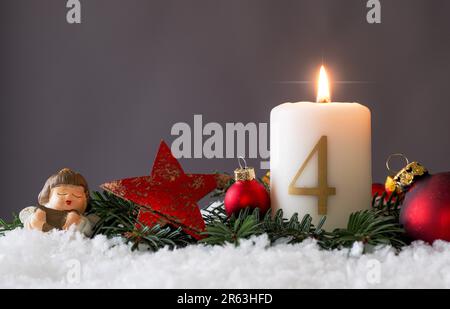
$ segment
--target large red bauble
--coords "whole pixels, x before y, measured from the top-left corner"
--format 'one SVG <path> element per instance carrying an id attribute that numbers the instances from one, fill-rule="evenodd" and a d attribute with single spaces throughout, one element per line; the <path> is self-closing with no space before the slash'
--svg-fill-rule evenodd
<path id="1" fill-rule="evenodd" d="M 270 198 L 268 193 L 264 186 L 256 180 L 252 179 L 254 180 L 238 181 L 231 186 L 227 191 L 224 202 L 227 215 L 230 216 L 233 214 L 238 214 L 242 210 L 246 208 L 259 208 L 261 214 L 266 213 L 270 208 Z"/>
<path id="2" fill-rule="evenodd" d="M 417 181 L 409 190 L 405 195 L 405 199 L 401 207 L 400 222 L 403 226 L 408 236 L 416 240 L 422 240 L 431 243 L 438 239 L 448 241 L 450 241 L 450 172 L 432 175 L 428 175 Z"/>

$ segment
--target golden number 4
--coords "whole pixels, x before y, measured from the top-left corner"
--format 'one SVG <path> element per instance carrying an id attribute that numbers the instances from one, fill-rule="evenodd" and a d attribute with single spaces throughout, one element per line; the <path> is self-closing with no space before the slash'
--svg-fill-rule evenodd
<path id="1" fill-rule="evenodd" d="M 321 216 L 327 214 L 327 207 L 328 197 L 336 194 L 336 188 L 328 187 L 328 170 L 327 165 L 328 161 L 327 156 L 327 136 L 322 136 L 321 138 L 298 171 L 289 186 L 289 194 L 295 195 L 318 196 L 318 212 Z M 301 188 L 294 186 L 300 177 L 307 165 L 310 160 L 311 160 L 315 153 L 318 153 L 318 188 Z"/>

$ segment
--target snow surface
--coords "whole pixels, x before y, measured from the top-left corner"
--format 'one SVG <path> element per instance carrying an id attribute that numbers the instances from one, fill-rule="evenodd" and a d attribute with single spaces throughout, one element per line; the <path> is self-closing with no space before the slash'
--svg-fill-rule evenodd
<path id="1" fill-rule="evenodd" d="M 91 240 L 74 231 L 45 233 L 18 229 L 0 238 L 0 288 L 267 288 L 450 288 L 450 243 L 437 241 L 433 247 L 422 243 L 416 243 L 396 255 L 392 248 L 379 248 L 370 254 L 362 255 L 362 244 L 355 244 L 351 250 L 331 251 L 321 251 L 312 239 L 297 245 L 279 244 L 269 248 L 266 235 L 243 242 L 237 249 L 233 245 L 210 247 L 198 245 L 172 251 L 164 249 L 155 253 L 147 252 L 131 252 L 128 246 L 118 239 L 107 240 L 103 235 Z"/>

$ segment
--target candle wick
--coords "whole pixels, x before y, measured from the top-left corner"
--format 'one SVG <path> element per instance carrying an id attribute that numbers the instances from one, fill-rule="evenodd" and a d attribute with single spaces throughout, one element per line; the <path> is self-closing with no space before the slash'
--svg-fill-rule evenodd
<path id="1" fill-rule="evenodd" d="M 323 98 L 318 98 L 317 101 L 317 103 L 331 103 L 331 102 L 330 98 L 329 98 L 321 97 Z"/>

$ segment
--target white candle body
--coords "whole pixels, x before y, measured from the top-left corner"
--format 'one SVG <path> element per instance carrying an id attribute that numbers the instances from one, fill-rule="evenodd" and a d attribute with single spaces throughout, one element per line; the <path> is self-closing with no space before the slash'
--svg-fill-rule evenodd
<path id="1" fill-rule="evenodd" d="M 328 196 L 325 229 L 345 228 L 350 214 L 358 210 L 370 208 L 372 179 L 371 172 L 371 117 L 370 110 L 365 106 L 355 103 L 322 103 L 300 102 L 298 103 L 285 103 L 274 108 L 271 113 L 270 128 L 271 158 L 270 162 L 271 176 L 271 204 L 274 212 L 278 209 L 282 209 L 286 218 L 290 218 L 294 213 L 298 213 L 301 221 L 303 215 L 310 214 L 315 225 L 322 216 L 318 211 L 318 197 L 314 196 L 297 195 L 289 194 L 288 188 L 298 171 L 322 136 L 327 136 L 327 174 L 328 187 L 336 188 L 336 194 Z M 295 184 L 295 187 L 314 188 L 318 186 L 318 156 L 316 152 Z"/>

